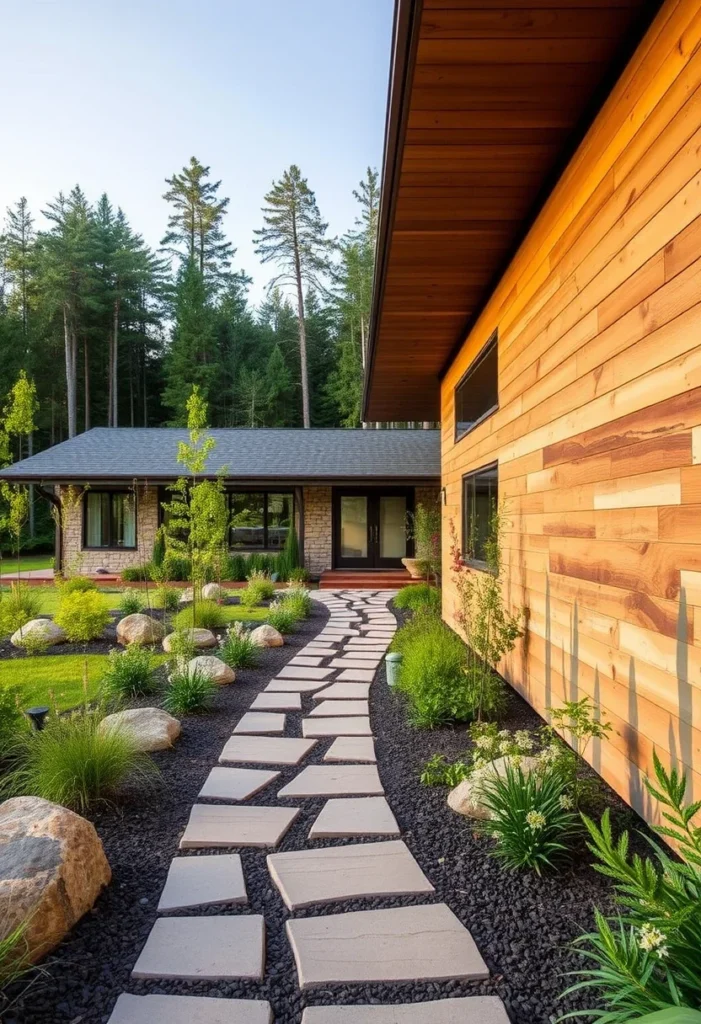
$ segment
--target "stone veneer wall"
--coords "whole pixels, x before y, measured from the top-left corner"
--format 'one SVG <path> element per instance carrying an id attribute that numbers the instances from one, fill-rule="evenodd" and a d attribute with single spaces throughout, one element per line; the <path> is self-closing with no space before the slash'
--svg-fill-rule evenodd
<path id="1" fill-rule="evenodd" d="M 304 560 L 305 566 L 312 576 L 317 576 L 333 566 L 332 542 L 332 487 L 304 487 L 303 494 L 304 516 Z"/>
<path id="2" fill-rule="evenodd" d="M 104 568 L 111 572 L 119 572 L 125 568 L 143 564 L 151 560 L 156 532 L 158 528 L 158 492 L 156 487 L 138 487 L 137 492 L 137 521 L 136 528 L 137 550 L 112 549 L 88 550 L 83 549 L 83 512 L 84 502 L 82 501 L 68 514 L 63 533 L 63 548 L 64 570 L 73 572 L 93 573 L 99 568 Z M 68 488 L 59 488 L 62 501 Z"/>

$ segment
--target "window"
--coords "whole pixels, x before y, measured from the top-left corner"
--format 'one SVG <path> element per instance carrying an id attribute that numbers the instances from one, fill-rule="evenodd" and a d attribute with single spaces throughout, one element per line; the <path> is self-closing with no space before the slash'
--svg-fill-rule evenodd
<path id="1" fill-rule="evenodd" d="M 122 491 L 87 491 L 84 503 L 84 548 L 91 548 L 118 549 L 136 549 L 136 501 L 133 493 Z"/>
<path id="2" fill-rule="evenodd" d="M 497 333 L 495 332 L 491 339 L 469 368 L 455 389 L 455 440 L 460 439 L 498 408 L 498 356 Z"/>
<path id="3" fill-rule="evenodd" d="M 486 545 L 489 535 L 492 514 L 498 502 L 498 464 L 494 463 L 463 477 L 463 551 L 466 560 L 482 568 L 486 567 Z"/>
<path id="4" fill-rule="evenodd" d="M 292 493 L 264 492 L 236 492 L 231 494 L 231 547 L 235 549 L 253 551 L 271 550 L 276 551 L 284 548 L 289 531 L 294 523 L 294 502 Z"/>

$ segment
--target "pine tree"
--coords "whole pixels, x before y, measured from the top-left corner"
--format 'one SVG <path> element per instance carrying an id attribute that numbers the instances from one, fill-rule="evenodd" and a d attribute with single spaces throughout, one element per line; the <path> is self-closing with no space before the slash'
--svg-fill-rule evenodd
<path id="1" fill-rule="evenodd" d="M 216 350 L 216 324 L 211 291 L 196 262 L 189 260 L 181 267 L 176 285 L 174 308 L 174 326 L 170 345 L 166 354 L 164 368 L 166 384 L 163 394 L 163 404 L 171 410 L 170 426 L 183 425 L 184 410 L 193 386 L 198 386 L 202 399 L 206 402 L 217 371 Z"/>
<path id="2" fill-rule="evenodd" d="M 305 317 L 304 288 L 321 288 L 321 279 L 330 271 L 330 252 L 333 242 L 325 237 L 328 225 L 322 221 L 315 196 L 296 164 L 291 166 L 264 197 L 263 217 L 264 227 L 254 233 L 257 240 L 256 251 L 263 263 L 274 262 L 282 269 L 271 284 L 292 285 L 295 291 L 297 303 L 298 332 L 302 394 L 303 427 L 307 428 L 311 426 L 308 360 Z"/>
<path id="3" fill-rule="evenodd" d="M 269 405 L 269 386 L 265 376 L 259 369 L 242 366 L 239 373 L 238 386 L 239 400 L 245 417 L 244 425 L 250 428 L 258 427 L 264 424 Z"/>
<path id="4" fill-rule="evenodd" d="M 223 233 L 222 222 L 230 200 L 217 196 L 222 181 L 209 182 L 210 168 L 203 165 L 193 156 L 188 164 L 165 181 L 169 187 L 163 198 L 173 206 L 174 212 L 169 216 L 167 233 L 160 244 L 186 262 L 192 262 L 198 267 L 200 274 L 214 280 L 221 280 L 229 270 L 235 251 L 231 243 L 226 241 Z"/>
<path id="5" fill-rule="evenodd" d="M 292 374 L 286 363 L 280 346 L 276 344 L 267 361 L 265 372 L 268 396 L 266 425 L 276 427 L 289 425 L 287 420 L 290 396 L 292 392 Z"/>
<path id="6" fill-rule="evenodd" d="M 13 208 L 8 208 L 5 235 L 6 252 L 5 264 L 14 284 L 13 298 L 8 307 L 18 312 L 21 320 L 23 337 L 27 346 L 29 333 L 30 290 L 35 236 L 33 219 L 29 210 L 27 199 L 23 196 Z"/>

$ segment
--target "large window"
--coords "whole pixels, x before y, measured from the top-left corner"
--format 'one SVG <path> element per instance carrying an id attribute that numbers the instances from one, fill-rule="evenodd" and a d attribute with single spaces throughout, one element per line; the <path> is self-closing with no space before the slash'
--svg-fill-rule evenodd
<path id="1" fill-rule="evenodd" d="M 125 549 L 136 549 L 136 500 L 133 492 L 117 491 L 91 491 L 84 496 L 84 548 Z"/>
<path id="2" fill-rule="evenodd" d="M 294 525 L 294 502 L 292 493 L 276 492 L 236 492 L 231 494 L 231 537 L 230 544 L 232 549 L 253 551 L 271 550 L 276 551 L 284 548 L 289 531 Z"/>
<path id="3" fill-rule="evenodd" d="M 498 408 L 498 357 L 497 334 L 496 332 L 469 368 L 455 389 L 455 437 L 457 441 Z"/>
<path id="4" fill-rule="evenodd" d="M 498 502 L 498 464 L 494 463 L 463 477 L 463 552 L 466 560 L 480 568 L 486 568 L 486 543 L 489 537 L 491 520 Z"/>

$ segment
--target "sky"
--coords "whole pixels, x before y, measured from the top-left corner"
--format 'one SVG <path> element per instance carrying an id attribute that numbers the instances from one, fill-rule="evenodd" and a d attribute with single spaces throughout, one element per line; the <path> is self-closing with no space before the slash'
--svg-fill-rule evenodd
<path id="1" fill-rule="evenodd" d="M 250 298 L 259 302 L 274 271 L 254 254 L 253 230 L 262 225 L 261 202 L 271 183 L 292 163 L 297 163 L 314 191 L 331 236 L 342 234 L 352 226 L 357 211 L 352 192 L 368 166 L 381 167 L 393 0 L 55 0 L 0 0 L 0 94 L 3 98 L 0 133 L 0 216 L 24 194 L 40 228 L 45 224 L 39 211 L 61 190 L 68 191 L 78 182 L 93 202 L 104 190 L 151 246 L 158 246 L 166 227 L 165 179 L 195 156 L 222 182 L 220 194 L 231 198 L 224 230 L 237 249 L 234 265 L 255 278 Z"/>

